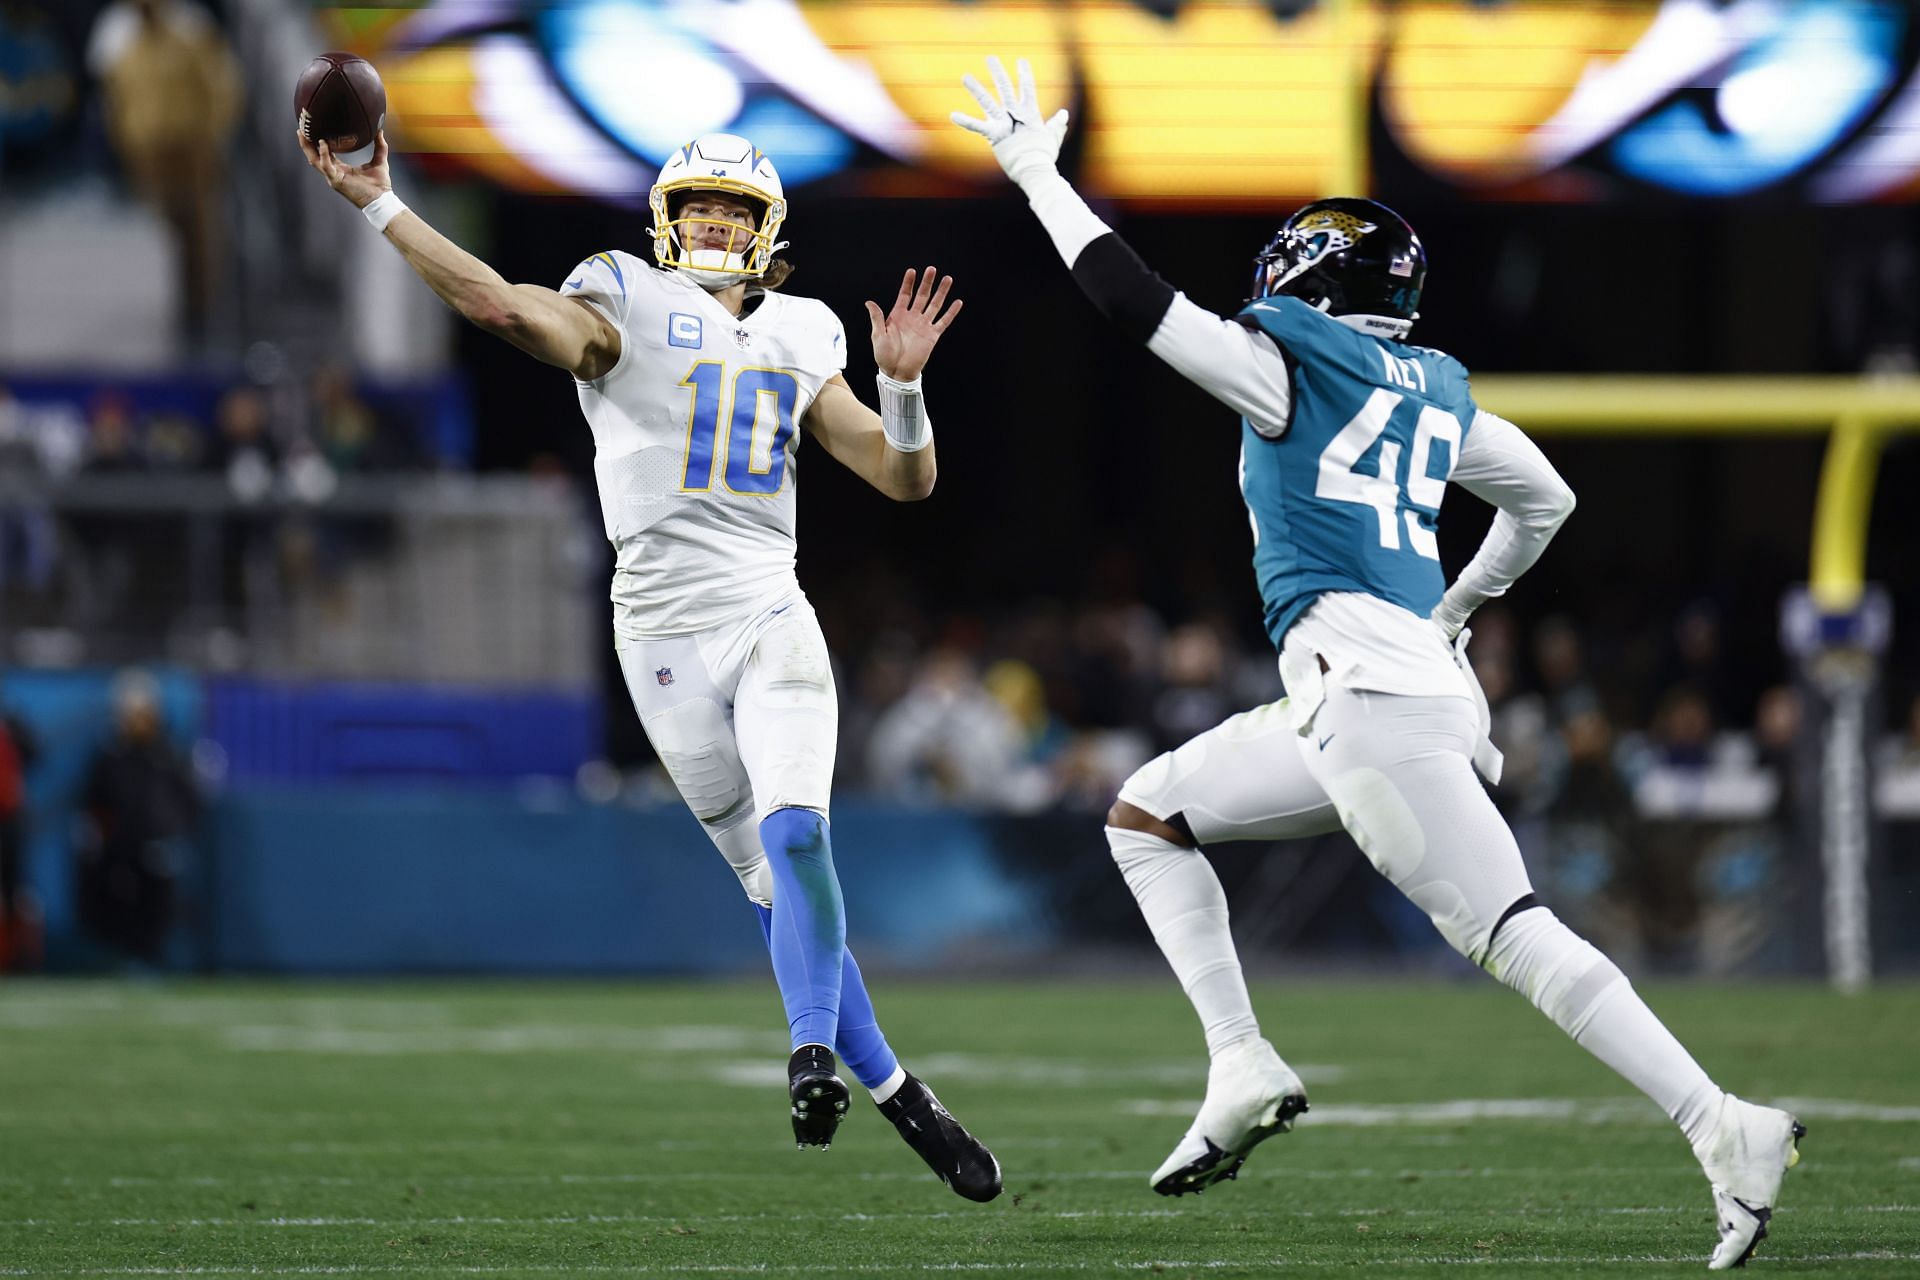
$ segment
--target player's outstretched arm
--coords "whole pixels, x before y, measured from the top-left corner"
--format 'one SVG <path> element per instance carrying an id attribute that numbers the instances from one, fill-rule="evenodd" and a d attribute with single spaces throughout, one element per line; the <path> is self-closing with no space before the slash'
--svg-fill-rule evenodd
<path id="1" fill-rule="evenodd" d="M 298 137 L 308 161 L 336 191 L 368 215 L 421 278 L 460 315 L 546 363 L 568 370 L 585 382 L 604 375 L 619 360 L 621 339 L 617 328 L 589 305 L 540 286 L 509 283 L 486 263 L 453 243 L 405 206 L 393 195 L 388 166 L 388 144 L 381 132 L 369 163 L 359 166 L 344 165 L 324 142 Z"/>
<path id="2" fill-rule="evenodd" d="M 860 401 L 839 374 L 825 383 L 809 411 L 806 424 L 834 457 L 897 502 L 929 497 L 936 479 L 935 452 L 921 386 L 921 374 L 937 342 L 961 311 L 961 300 L 948 301 L 953 281 L 929 265 L 923 274 L 909 268 L 891 309 L 884 312 L 876 302 L 867 301 L 881 410 L 877 414 Z"/>
<path id="3" fill-rule="evenodd" d="M 1022 190 L 1073 277 L 1090 299 L 1125 335 L 1145 345 L 1171 367 L 1271 435 L 1284 433 L 1290 414 L 1290 379 L 1284 358 L 1269 338 L 1193 303 L 1145 264 L 1129 244 L 1100 218 L 1057 170 L 1057 158 L 1069 124 L 1067 110 L 1042 120 L 1031 68 L 1025 59 L 1017 61 L 1018 90 L 997 58 L 987 59 L 994 92 L 969 75 L 962 82 L 984 112 L 984 119 L 953 112 L 954 123 L 987 139 L 1004 171 Z"/>

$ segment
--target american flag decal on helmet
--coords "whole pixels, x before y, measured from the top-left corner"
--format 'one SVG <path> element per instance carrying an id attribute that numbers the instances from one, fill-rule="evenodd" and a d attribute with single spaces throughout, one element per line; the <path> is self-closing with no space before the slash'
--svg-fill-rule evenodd
<path id="1" fill-rule="evenodd" d="M 675 678 L 671 667 L 663 667 L 656 670 L 655 675 L 658 684 L 663 687 L 673 685 Z"/>

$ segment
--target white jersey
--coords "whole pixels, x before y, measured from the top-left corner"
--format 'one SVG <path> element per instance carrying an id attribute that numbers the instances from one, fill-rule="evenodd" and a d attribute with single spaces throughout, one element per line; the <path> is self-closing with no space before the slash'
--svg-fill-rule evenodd
<path id="1" fill-rule="evenodd" d="M 839 319 L 822 302 L 766 291 L 744 317 L 735 317 L 694 281 L 622 251 L 597 254 L 578 265 L 560 289 L 563 296 L 587 299 L 621 331 L 621 352 L 611 371 L 591 382 L 576 382 L 579 401 L 596 443 L 595 470 L 607 535 L 617 552 L 612 597 L 616 631 L 635 640 L 692 634 L 756 612 L 799 590 L 795 576 L 796 462 L 800 424 L 823 384 L 845 367 L 845 335 Z"/>

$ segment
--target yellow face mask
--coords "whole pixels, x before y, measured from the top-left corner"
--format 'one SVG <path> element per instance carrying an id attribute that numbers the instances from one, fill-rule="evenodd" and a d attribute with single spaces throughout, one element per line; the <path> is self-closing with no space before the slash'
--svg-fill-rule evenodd
<path id="1" fill-rule="evenodd" d="M 776 237 L 787 212 L 784 200 L 772 198 L 762 184 L 724 176 L 693 174 L 654 186 L 649 199 L 655 221 L 651 231 L 656 261 L 663 267 L 690 272 L 701 284 L 714 288 L 762 276 L 783 244 Z M 685 206 L 694 202 L 683 198 L 701 192 L 718 192 L 741 197 L 761 211 L 756 226 L 749 227 L 731 219 L 685 215 Z M 695 227 L 719 226 L 728 232 L 727 248 L 690 248 Z"/>

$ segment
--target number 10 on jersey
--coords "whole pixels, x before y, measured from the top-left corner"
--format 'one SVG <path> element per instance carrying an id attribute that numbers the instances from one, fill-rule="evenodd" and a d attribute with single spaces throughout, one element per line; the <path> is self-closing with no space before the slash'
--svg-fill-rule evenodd
<path id="1" fill-rule="evenodd" d="M 724 365 L 717 361 L 697 362 L 679 384 L 691 390 L 683 492 L 710 491 L 720 443 L 720 423 L 728 403 L 724 480 L 727 490 L 737 494 L 770 495 L 779 492 L 784 479 L 787 446 L 794 432 L 799 389 L 796 377 L 785 370 L 747 367 L 736 372 L 728 395 Z M 772 435 L 763 456 L 758 448 L 764 398 L 771 398 Z"/>

